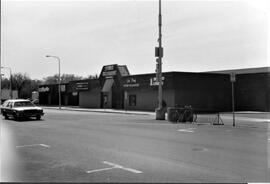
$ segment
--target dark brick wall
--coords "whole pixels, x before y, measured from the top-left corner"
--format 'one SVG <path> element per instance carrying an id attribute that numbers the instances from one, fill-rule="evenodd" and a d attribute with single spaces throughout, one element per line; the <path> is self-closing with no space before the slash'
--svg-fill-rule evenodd
<path id="1" fill-rule="evenodd" d="M 256 73 L 254 74 L 240 74 L 236 76 L 235 89 L 235 98 L 236 110 L 243 111 L 268 111 L 269 113 L 269 103 L 270 105 L 269 97 L 270 81 L 269 79 L 270 73 Z"/>
<path id="2" fill-rule="evenodd" d="M 179 106 L 183 107 L 186 105 L 191 105 L 195 109 L 199 111 L 231 111 L 231 100 L 230 83 L 230 79 L 229 75 L 225 74 L 219 74 L 197 73 L 175 73 L 173 81 L 176 91 L 175 95 L 176 99 L 175 103 Z"/>
<path id="3" fill-rule="evenodd" d="M 196 109 L 200 111 L 231 111 L 231 96 L 230 79 L 229 75 L 225 74 L 192 73 L 178 72 L 170 72 L 162 74 L 165 78 L 163 88 L 163 99 L 169 102 L 167 106 L 178 106 L 183 107 L 186 105 L 190 105 Z M 155 74 L 147 74 L 145 75 L 136 75 L 123 78 L 124 84 L 128 79 L 134 78 L 134 84 L 138 83 L 140 85 L 137 87 L 129 87 L 125 88 L 130 94 L 133 93 L 137 95 L 138 101 L 137 107 L 131 107 L 134 109 L 142 109 L 153 110 L 156 106 L 158 91 L 158 86 L 150 86 L 150 78 L 155 77 Z M 143 97 L 144 101 L 140 101 Z"/>

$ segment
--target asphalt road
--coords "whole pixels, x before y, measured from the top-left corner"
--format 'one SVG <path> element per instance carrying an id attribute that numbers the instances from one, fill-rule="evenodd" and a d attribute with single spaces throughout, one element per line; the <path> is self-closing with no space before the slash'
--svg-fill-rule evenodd
<path id="1" fill-rule="evenodd" d="M 215 126 L 208 124 L 172 124 L 166 121 L 156 121 L 152 115 L 132 115 L 104 113 L 45 110 L 45 115 L 42 120 L 21 121 L 7 120 L 2 119 L 1 128 L 2 160 L 1 167 L 2 181 L 45 182 L 270 182 L 269 171 L 269 147 L 268 123 L 260 123 L 260 126 L 239 126 L 233 127 L 227 123 L 222 126 Z"/>

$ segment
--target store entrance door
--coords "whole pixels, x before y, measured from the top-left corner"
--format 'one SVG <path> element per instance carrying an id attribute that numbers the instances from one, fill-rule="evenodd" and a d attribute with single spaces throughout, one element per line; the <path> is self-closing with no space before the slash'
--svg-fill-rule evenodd
<path id="1" fill-rule="evenodd" d="M 111 93 L 103 93 L 102 96 L 102 108 L 111 108 L 112 101 L 111 100 Z"/>

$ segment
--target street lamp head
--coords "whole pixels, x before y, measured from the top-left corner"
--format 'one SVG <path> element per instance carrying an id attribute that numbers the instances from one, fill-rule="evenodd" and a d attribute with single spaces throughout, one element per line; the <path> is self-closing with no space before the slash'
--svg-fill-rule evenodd
<path id="1" fill-rule="evenodd" d="M 50 55 L 46 55 L 46 57 L 50 57 Z"/>

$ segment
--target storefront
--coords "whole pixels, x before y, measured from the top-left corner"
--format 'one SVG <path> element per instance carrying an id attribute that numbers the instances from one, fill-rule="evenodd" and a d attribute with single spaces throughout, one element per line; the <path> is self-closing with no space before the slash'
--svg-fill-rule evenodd
<path id="1" fill-rule="evenodd" d="M 59 105 L 59 85 L 57 84 L 52 84 L 50 85 L 40 85 L 38 90 L 39 94 L 39 103 L 42 105 Z M 61 93 L 61 105 L 68 105 L 68 100 L 69 102 L 68 96 L 67 89 L 69 85 L 70 84 L 66 83 L 60 85 Z"/>
<path id="2" fill-rule="evenodd" d="M 220 74 L 195 73 L 173 72 L 167 72 L 163 74 L 163 86 L 162 84 L 163 92 L 163 100 L 166 106 L 172 107 L 176 106 L 183 107 L 186 105 L 190 105 L 199 111 L 229 111 L 231 107 L 230 99 L 231 95 L 228 75 Z M 157 107 L 158 99 L 158 84 L 156 80 L 155 74 L 148 74 L 146 75 L 137 75 L 125 77 L 123 79 L 123 85 L 125 96 L 125 109 L 132 110 L 144 110 L 153 111 Z"/>
<path id="3" fill-rule="evenodd" d="M 155 73 L 149 74 L 131 75 L 125 65 L 119 65 L 116 64 L 103 66 L 102 70 L 98 79 L 92 79 L 73 81 L 61 85 L 61 97 L 62 105 L 78 106 L 85 108 L 106 108 L 132 110 L 137 110 L 154 111 L 157 106 L 158 100 L 158 86 Z M 163 100 L 167 107 L 191 105 L 194 108 L 199 111 L 231 111 L 232 107 L 232 96 L 230 74 L 212 73 L 171 72 L 165 72 L 163 75 Z M 236 75 L 235 90 L 235 103 L 236 110 L 246 111 L 248 110 L 265 111 L 269 111 L 270 100 L 269 95 L 270 88 L 269 71 L 264 73 L 242 74 Z M 58 105 L 58 84 L 53 85 L 43 85 L 39 86 L 39 99 L 41 105 Z"/>
<path id="4" fill-rule="evenodd" d="M 116 65 L 108 65 L 103 67 L 99 78 L 101 86 L 101 108 L 105 108 L 122 109 L 124 108 L 124 95 L 122 85 L 122 77 L 128 76 L 130 75 L 128 70 L 126 66 L 124 65 L 118 65 L 114 64 Z"/>

